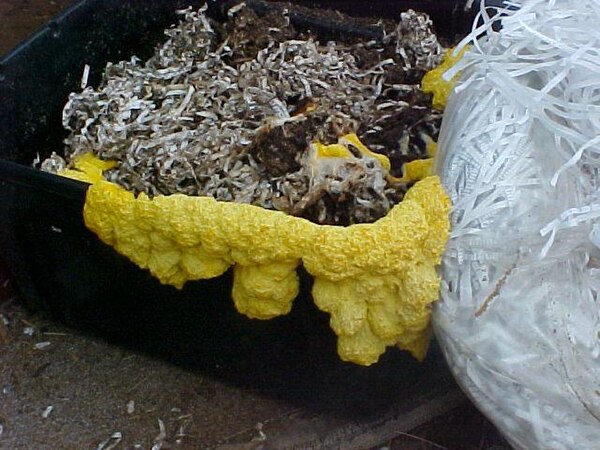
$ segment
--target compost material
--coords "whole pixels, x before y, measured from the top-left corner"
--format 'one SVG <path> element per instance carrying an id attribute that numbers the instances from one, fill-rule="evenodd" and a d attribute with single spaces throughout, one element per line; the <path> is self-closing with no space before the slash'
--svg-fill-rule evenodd
<path id="1" fill-rule="evenodd" d="M 108 65 L 99 88 L 85 87 L 81 92 L 71 94 L 63 115 L 63 124 L 70 134 L 65 143 L 64 158 L 55 154 L 41 164 L 43 170 L 58 172 L 82 155 L 91 152 L 102 159 L 116 161 L 116 166 L 105 174 L 106 178 L 136 193 L 143 192 L 151 196 L 181 193 L 193 196 L 211 196 L 218 200 L 248 203 L 302 217 L 320 224 L 346 225 L 378 220 L 403 198 L 409 183 L 401 178 L 403 163 L 428 156 L 427 145 L 436 140 L 442 113 L 431 108 L 430 97 L 418 89 L 423 74 L 438 65 L 444 52 L 426 15 L 412 11 L 403 12 L 398 23 L 383 21 L 370 24 L 330 11 L 330 19 L 358 31 L 342 41 L 295 27 L 289 19 L 290 5 L 273 6 L 262 16 L 242 3 L 229 10 L 224 25 L 207 18 L 204 9 L 182 11 L 182 22 L 165 32 L 168 38 L 145 63 L 136 58 Z M 357 134 L 358 144 L 346 139 L 344 153 L 321 152 L 317 145 L 337 144 L 340 137 Z M 356 38 L 361 29 L 368 29 L 373 40 Z"/>

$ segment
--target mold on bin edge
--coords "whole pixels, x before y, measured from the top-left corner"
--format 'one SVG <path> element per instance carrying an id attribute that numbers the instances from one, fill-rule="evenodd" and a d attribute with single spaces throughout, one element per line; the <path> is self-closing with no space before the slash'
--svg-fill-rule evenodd
<path id="1" fill-rule="evenodd" d="M 144 295 L 151 295 L 158 287 L 153 279 L 100 242 L 84 225 L 81 213 L 87 185 L 36 171 L 28 166 L 38 152 L 42 157 L 59 148 L 64 135 L 60 123 L 60 114 L 69 92 L 78 89 L 83 64 L 91 65 L 90 84 L 97 84 L 107 61 L 123 59 L 135 54 L 143 58 L 149 54 L 162 35 L 162 30 L 177 20 L 175 10 L 189 5 L 189 1 L 174 0 L 142 3 L 105 0 L 81 0 L 0 61 L 0 96 L 3 100 L 0 110 L 0 248 L 17 284 L 26 299 L 73 323 L 80 324 L 90 320 L 89 307 L 97 314 L 92 321 L 95 325 L 103 324 L 101 318 L 110 319 L 101 305 L 129 302 L 139 308 Z M 399 11 L 411 7 L 429 12 L 450 30 L 456 30 L 452 18 L 463 17 L 462 1 L 421 1 L 396 2 Z M 335 2 L 327 2 L 327 6 L 359 15 L 390 15 L 388 2 Z M 201 283 L 210 292 L 228 297 L 228 277 Z M 213 14 L 219 14 L 227 3 L 212 1 Z M 313 6 L 319 2 L 299 1 Z"/>

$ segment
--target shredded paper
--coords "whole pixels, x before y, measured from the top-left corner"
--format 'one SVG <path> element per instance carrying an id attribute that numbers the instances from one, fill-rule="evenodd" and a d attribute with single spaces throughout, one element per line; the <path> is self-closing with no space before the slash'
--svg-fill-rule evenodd
<path id="1" fill-rule="evenodd" d="M 446 109 L 440 137 L 436 169 L 455 205 L 451 218 L 453 229 L 443 260 L 441 300 L 434 310 L 434 325 L 454 374 L 482 411 L 492 419 L 516 449 L 597 449 L 600 442 L 600 323 L 598 297 L 600 286 L 600 201 L 598 189 L 600 162 L 600 8 L 599 0 L 525 0 L 521 2 L 505 2 L 505 8 L 487 9 L 484 4 L 472 32 L 459 47 L 471 45 L 464 58 L 446 76 L 463 73 Z"/>

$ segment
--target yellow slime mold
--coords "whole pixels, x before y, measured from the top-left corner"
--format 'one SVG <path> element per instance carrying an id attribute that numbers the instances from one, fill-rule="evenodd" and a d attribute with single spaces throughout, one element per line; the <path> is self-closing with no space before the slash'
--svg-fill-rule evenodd
<path id="1" fill-rule="evenodd" d="M 397 345 L 420 359 L 424 357 L 429 340 L 430 304 L 438 298 L 440 280 L 435 271 L 448 236 L 450 202 L 437 177 L 427 177 L 417 182 L 408 192 L 403 202 L 395 206 L 387 216 L 374 223 L 341 227 L 317 225 L 306 220 L 251 205 L 221 202 L 208 197 L 191 197 L 183 195 L 159 196 L 152 199 L 143 193 L 138 196 L 101 178 L 102 170 L 110 168 L 112 163 L 101 161 L 90 155 L 85 155 L 75 162 L 75 168 L 64 171 L 62 175 L 92 183 L 87 192 L 84 210 L 85 224 L 103 240 L 140 267 L 148 270 L 163 283 L 180 288 L 188 281 L 217 277 L 233 266 L 234 274 L 232 296 L 238 311 L 252 318 L 269 319 L 289 312 L 300 287 L 295 269 L 301 264 L 314 277 L 313 298 L 318 307 L 331 315 L 331 325 L 338 337 L 338 351 L 342 359 L 364 365 L 375 363 L 388 345 Z"/>
<path id="2" fill-rule="evenodd" d="M 433 94 L 432 106 L 437 109 L 442 110 L 444 109 L 450 94 L 458 77 L 458 74 L 448 81 L 443 78 L 444 73 L 454 66 L 463 56 L 465 52 L 470 48 L 466 46 L 455 55 L 452 48 L 447 50 L 440 65 L 434 69 L 425 74 L 422 80 L 422 88 L 423 92 Z"/>

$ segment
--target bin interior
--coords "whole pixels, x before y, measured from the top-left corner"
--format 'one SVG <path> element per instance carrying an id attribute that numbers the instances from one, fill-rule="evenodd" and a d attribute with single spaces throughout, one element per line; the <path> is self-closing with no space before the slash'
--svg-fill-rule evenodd
<path id="1" fill-rule="evenodd" d="M 90 85 L 97 85 L 107 62 L 126 59 L 133 55 L 148 59 L 157 43 L 163 40 L 163 29 L 177 20 L 175 10 L 189 6 L 190 0 L 169 0 L 146 2 L 115 0 L 80 0 L 0 61 L 0 249 L 23 298 L 69 324 L 170 361 L 224 379 L 319 408 L 368 413 L 370 407 L 379 410 L 397 400 L 397 393 L 408 390 L 424 377 L 448 373 L 439 352 L 434 350 L 424 365 L 417 363 L 408 355 L 392 349 L 373 367 L 365 368 L 339 362 L 336 352 L 334 335 L 328 325 L 328 316 L 318 311 L 310 298 L 310 280 L 305 275 L 302 290 L 290 315 L 265 322 L 246 319 L 234 310 L 230 297 L 230 274 L 211 280 L 189 283 L 180 291 L 160 283 L 100 241 L 83 225 L 82 212 L 86 185 L 29 168 L 36 155 L 45 158 L 53 151 L 60 152 L 65 134 L 61 125 L 61 110 L 70 92 L 78 89 L 84 64 L 90 65 Z M 431 13 L 439 32 L 449 40 L 465 29 L 470 20 L 459 1 L 304 1 L 310 6 L 326 6 L 353 14 L 374 17 L 393 17 L 409 7 Z M 211 1 L 209 10 L 216 18 L 223 14 L 225 2 Z M 450 376 L 445 374 L 438 388 L 453 386 Z"/>

